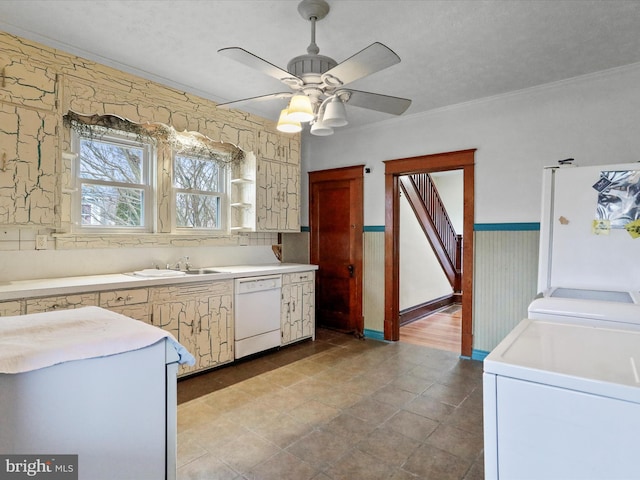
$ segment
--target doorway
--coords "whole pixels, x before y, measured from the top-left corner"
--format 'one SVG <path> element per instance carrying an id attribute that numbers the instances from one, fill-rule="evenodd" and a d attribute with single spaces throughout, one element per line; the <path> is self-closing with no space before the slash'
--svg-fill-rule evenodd
<path id="1" fill-rule="evenodd" d="M 401 176 L 399 258 L 400 342 L 423 346 L 460 353 L 461 349 L 461 293 L 463 210 L 463 171 L 459 169 L 414 175 Z"/>
<path id="2" fill-rule="evenodd" d="M 462 321 L 460 354 L 471 358 L 473 342 L 472 327 L 473 285 L 473 236 L 474 214 L 474 159 L 475 149 L 385 161 L 385 302 L 384 339 L 395 341 L 399 340 L 400 321 L 399 316 L 399 198 L 400 191 L 399 176 L 417 173 L 428 173 L 452 170 L 462 170 L 464 190 L 463 208 L 464 212 L 463 229 L 464 244 L 463 249 L 462 296 Z"/>
<path id="3" fill-rule="evenodd" d="M 360 336 L 364 333 L 364 320 L 362 314 L 362 271 L 363 191 L 363 175 L 364 165 L 326 170 L 309 173 L 310 211 L 310 257 L 311 263 L 319 266 L 316 276 L 316 323 L 321 326 Z"/>

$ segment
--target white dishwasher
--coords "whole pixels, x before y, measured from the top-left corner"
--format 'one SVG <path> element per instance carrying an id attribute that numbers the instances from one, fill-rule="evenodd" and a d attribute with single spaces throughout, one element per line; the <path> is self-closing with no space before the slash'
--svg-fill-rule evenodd
<path id="1" fill-rule="evenodd" d="M 235 280 L 235 355 L 236 359 L 272 348 L 281 346 L 280 314 L 281 310 L 281 275 L 271 275 L 267 276 L 240 278 Z"/>

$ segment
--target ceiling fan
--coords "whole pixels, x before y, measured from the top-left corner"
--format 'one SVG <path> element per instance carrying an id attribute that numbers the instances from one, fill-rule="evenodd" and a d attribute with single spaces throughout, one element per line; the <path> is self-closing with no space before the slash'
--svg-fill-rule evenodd
<path id="1" fill-rule="evenodd" d="M 323 19 L 331 9 L 325 0 L 302 0 L 298 6 L 298 11 L 303 18 L 311 22 L 311 42 L 307 49 L 307 54 L 298 56 L 290 60 L 285 70 L 239 47 L 221 48 L 218 53 L 262 72 L 281 81 L 293 91 L 275 93 L 219 104 L 219 108 L 231 108 L 246 102 L 251 102 L 290 98 L 288 106 L 281 112 L 277 127 L 279 131 L 296 133 L 302 130 L 301 123 L 310 122 L 310 134 L 323 136 L 333 134 L 333 128 L 343 126 L 348 123 L 346 115 L 345 104 L 396 115 L 404 113 L 411 104 L 411 100 L 403 98 L 356 90 L 346 87 L 349 83 L 389 67 L 402 61 L 393 51 L 377 41 L 340 63 L 329 57 L 319 54 L 319 48 L 315 42 L 315 31 L 316 21 Z"/>

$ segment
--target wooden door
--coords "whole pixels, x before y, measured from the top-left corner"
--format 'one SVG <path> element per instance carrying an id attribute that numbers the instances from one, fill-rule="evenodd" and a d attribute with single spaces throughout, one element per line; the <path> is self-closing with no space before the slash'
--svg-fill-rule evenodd
<path id="1" fill-rule="evenodd" d="M 309 173 L 310 195 L 311 262 L 319 266 L 316 278 L 316 321 L 319 325 L 362 336 L 364 328 L 362 313 L 362 254 L 363 210 L 363 165 Z"/>

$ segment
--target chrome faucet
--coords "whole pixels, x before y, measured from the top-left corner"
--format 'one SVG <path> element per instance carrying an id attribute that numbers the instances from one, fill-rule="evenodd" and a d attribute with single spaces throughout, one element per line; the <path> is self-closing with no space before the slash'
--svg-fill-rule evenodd
<path id="1" fill-rule="evenodd" d="M 173 265 L 167 263 L 166 268 L 169 269 L 181 271 L 188 271 L 192 268 L 192 264 L 189 261 L 189 256 L 183 256 Z"/>

